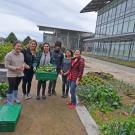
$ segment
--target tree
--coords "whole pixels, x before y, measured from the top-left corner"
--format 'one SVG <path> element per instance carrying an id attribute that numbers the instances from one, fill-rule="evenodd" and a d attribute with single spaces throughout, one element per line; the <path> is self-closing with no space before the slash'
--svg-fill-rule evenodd
<path id="1" fill-rule="evenodd" d="M 12 32 L 11 32 L 6 39 L 6 42 L 14 43 L 17 39 L 16 35 Z"/>
<path id="2" fill-rule="evenodd" d="M 28 35 L 23 41 L 23 45 L 27 45 L 31 39 Z"/>

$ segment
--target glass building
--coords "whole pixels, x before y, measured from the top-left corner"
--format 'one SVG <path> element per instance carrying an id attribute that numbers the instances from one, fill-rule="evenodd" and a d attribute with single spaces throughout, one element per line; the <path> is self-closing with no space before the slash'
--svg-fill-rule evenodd
<path id="1" fill-rule="evenodd" d="M 106 56 L 118 58 L 126 60 L 135 60 L 135 0 L 92 0 L 88 5 L 81 10 L 81 13 L 86 12 L 91 12 L 96 11 L 98 15 L 97 16 L 97 20 L 96 25 L 95 34 L 94 38 L 88 38 L 84 40 L 83 39 L 84 44 L 92 54 L 102 56 Z"/>
<path id="2" fill-rule="evenodd" d="M 87 32 L 74 30 L 69 29 L 59 28 L 54 27 L 42 26 L 38 26 L 40 31 L 44 31 L 43 36 L 43 42 L 46 42 L 50 43 L 51 46 L 54 46 L 54 44 L 57 40 L 62 42 L 62 46 L 65 48 L 72 49 L 80 48 L 81 43 L 81 39 L 84 37 L 86 37 L 86 35 L 90 35 L 92 34 Z"/>

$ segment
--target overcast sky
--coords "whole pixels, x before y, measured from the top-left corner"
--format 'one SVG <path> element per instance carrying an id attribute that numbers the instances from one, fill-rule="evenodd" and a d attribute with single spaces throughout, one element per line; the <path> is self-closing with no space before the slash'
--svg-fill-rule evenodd
<path id="1" fill-rule="evenodd" d="M 0 37 L 6 37 L 10 32 L 14 32 L 17 36 L 18 39 L 22 40 L 28 35 L 33 38 L 39 41 L 42 41 L 42 32 L 38 30 L 38 29 L 37 25 L 50 26 L 78 30 L 86 31 L 90 32 L 94 32 L 96 23 L 96 14 L 95 12 L 91 13 L 80 13 L 80 10 L 86 6 L 91 0 L 0 0 Z"/>

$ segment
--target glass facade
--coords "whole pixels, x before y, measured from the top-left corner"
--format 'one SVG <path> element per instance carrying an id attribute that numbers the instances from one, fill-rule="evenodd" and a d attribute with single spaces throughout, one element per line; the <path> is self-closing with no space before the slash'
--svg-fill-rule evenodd
<path id="1" fill-rule="evenodd" d="M 124 41 L 126 42 L 120 41 L 122 42 L 98 42 L 90 43 L 92 42 L 87 42 L 87 45 L 85 42 L 85 44 L 87 47 L 87 51 L 88 51 L 95 55 L 104 56 L 112 57 L 120 59 L 128 60 L 133 61 L 131 60 L 135 60 L 135 41 L 129 42 L 131 41 Z"/>
<path id="2" fill-rule="evenodd" d="M 127 33 L 131 33 L 135 32 L 135 0 L 115 0 L 109 4 L 98 11 L 98 15 L 97 20 L 96 29 L 95 31 L 96 37 L 105 37 L 114 35 L 118 35 Z"/>
<path id="3" fill-rule="evenodd" d="M 43 36 L 43 42 L 47 42 L 50 43 L 51 46 L 54 46 L 54 43 L 58 40 L 62 42 L 62 46 L 65 48 L 70 49 L 68 48 L 76 49 L 74 48 L 79 48 L 80 39 L 81 37 L 80 38 L 78 37 L 82 34 L 75 31 L 76 32 L 72 32 L 67 30 L 63 31 L 65 30 L 59 32 L 59 30 L 57 33 L 53 34 L 44 33 Z"/>
<path id="4" fill-rule="evenodd" d="M 96 25 L 95 34 L 95 38 L 101 40 L 94 41 L 86 41 L 88 42 L 87 45 L 91 46 L 91 47 L 93 51 L 92 53 L 96 55 L 107 56 L 114 57 L 127 60 L 135 60 L 135 38 L 131 40 L 127 38 L 127 39 L 118 39 L 118 37 L 115 41 L 115 37 L 124 35 L 128 34 L 135 34 L 135 0 L 113 0 L 112 2 L 108 4 L 98 11 L 97 21 Z M 104 38 L 108 39 L 107 41 L 103 40 Z"/>

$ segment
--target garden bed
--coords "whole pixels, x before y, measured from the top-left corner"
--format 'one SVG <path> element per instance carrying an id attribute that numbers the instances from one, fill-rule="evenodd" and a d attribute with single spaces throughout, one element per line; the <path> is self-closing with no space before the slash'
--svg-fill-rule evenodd
<path id="1" fill-rule="evenodd" d="M 80 84 L 78 88 L 78 95 L 81 102 L 86 105 L 87 108 L 95 120 L 99 127 L 101 132 L 101 135 L 135 135 L 135 119 L 134 115 L 130 115 L 133 105 L 135 102 L 135 86 L 125 83 L 125 82 L 114 79 L 112 75 L 107 73 L 101 72 L 100 73 L 96 72 L 91 72 L 93 73 L 88 73 L 84 76 L 83 77 Z"/>

